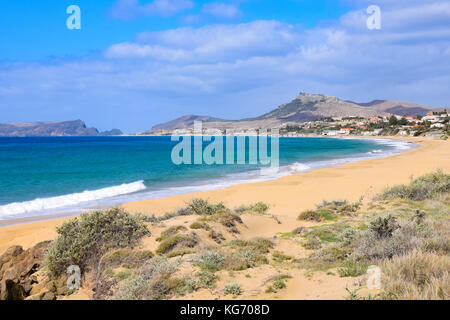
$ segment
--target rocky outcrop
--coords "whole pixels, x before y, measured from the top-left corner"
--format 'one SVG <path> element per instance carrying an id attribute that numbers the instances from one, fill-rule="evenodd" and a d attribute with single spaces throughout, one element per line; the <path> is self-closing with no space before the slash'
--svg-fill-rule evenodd
<path id="1" fill-rule="evenodd" d="M 46 276 L 39 280 L 37 275 L 40 268 L 45 257 L 45 253 L 50 242 L 42 242 L 27 250 L 23 250 L 22 246 L 11 246 L 4 254 L 0 256 L 0 300 L 55 300 L 57 295 L 61 295 L 67 293 L 66 282 L 67 278 L 65 275 L 57 279 L 52 279 Z"/>
<path id="2" fill-rule="evenodd" d="M 110 131 L 100 132 L 95 128 L 88 128 L 84 122 L 80 120 L 75 120 L 73 121 L 65 121 L 43 122 L 22 122 L 0 123 L 0 136 L 17 137 L 28 137 L 39 136 L 43 137 L 52 136 L 95 136 L 118 135 L 123 133 L 118 129 L 114 129 Z"/>

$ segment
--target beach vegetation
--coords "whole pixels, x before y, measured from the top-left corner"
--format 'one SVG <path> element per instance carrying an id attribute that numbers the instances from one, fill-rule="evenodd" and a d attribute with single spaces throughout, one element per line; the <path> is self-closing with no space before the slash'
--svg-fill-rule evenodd
<path id="1" fill-rule="evenodd" d="M 387 299 L 418 300 L 429 299 L 432 300 L 448 300 L 450 297 L 450 277 L 449 272 L 450 260 L 449 256 L 438 255 L 432 252 L 425 252 L 415 249 L 402 256 L 397 256 L 392 259 L 385 261 L 382 266 L 383 276 L 383 297 Z"/>
<path id="2" fill-rule="evenodd" d="M 209 289 L 211 290 L 216 288 L 217 282 L 219 278 L 217 275 L 211 272 L 207 271 L 201 271 L 197 273 L 196 274 L 193 278 L 185 279 L 185 283 L 186 289 L 189 292 L 193 292 L 197 291 L 201 289 Z"/>
<path id="3" fill-rule="evenodd" d="M 273 247 L 274 245 L 272 241 L 268 239 L 262 238 L 255 238 L 251 240 L 233 240 L 226 245 L 233 247 L 234 248 L 238 248 L 249 249 L 261 254 L 265 254 L 269 252 Z"/>
<path id="4" fill-rule="evenodd" d="M 136 245 L 142 237 L 150 235 L 149 231 L 143 222 L 120 208 L 113 208 L 111 209 L 84 214 L 79 217 L 64 223 L 56 229 L 58 235 L 56 239 L 51 243 L 45 259 L 45 263 L 49 270 L 55 275 L 59 275 L 65 272 L 68 266 L 73 265 L 78 265 L 84 272 L 90 266 L 94 265 L 107 251 L 114 249 L 132 247 Z"/>
<path id="5" fill-rule="evenodd" d="M 357 277 L 362 275 L 366 273 L 367 271 L 367 267 L 368 267 L 367 263 L 355 261 L 356 260 L 347 260 L 342 267 L 337 270 L 338 273 L 340 277 Z"/>
<path id="6" fill-rule="evenodd" d="M 167 229 L 161 233 L 160 238 L 159 236 L 156 240 L 160 242 L 161 241 L 165 240 L 175 235 L 181 231 L 185 231 L 188 229 L 184 226 L 180 225 L 178 226 L 173 226 Z"/>
<path id="7" fill-rule="evenodd" d="M 158 247 L 156 251 L 157 254 L 165 254 L 176 249 L 180 249 L 193 248 L 199 243 L 198 236 L 194 233 L 184 235 L 175 235 L 168 238 L 162 241 Z"/>
<path id="8" fill-rule="evenodd" d="M 318 209 L 316 210 L 310 210 L 302 212 L 298 217 L 298 220 L 311 221 L 317 222 L 326 221 L 330 221 L 335 220 L 338 218 L 336 214 L 334 214 L 331 210 L 327 209 Z"/>
<path id="9" fill-rule="evenodd" d="M 377 198 L 381 200 L 394 199 L 399 198 L 404 199 L 408 199 L 416 201 L 421 201 L 427 199 L 432 199 L 450 191 L 450 174 L 447 174 L 440 170 L 426 175 L 425 175 L 414 180 L 408 185 L 398 185 L 384 190 Z"/>
<path id="10" fill-rule="evenodd" d="M 211 230 L 211 228 L 207 223 L 199 221 L 194 221 L 190 226 L 190 228 L 195 230 L 199 229 L 203 229 L 207 231 Z"/>
<path id="11" fill-rule="evenodd" d="M 221 211 L 216 213 L 212 215 L 202 217 L 199 221 L 202 222 L 215 222 L 219 223 L 225 227 L 228 231 L 229 232 L 233 234 L 239 234 L 240 232 L 238 228 L 237 229 L 238 224 L 243 224 L 243 222 L 241 218 L 236 214 L 235 214 L 228 212 Z"/>
<path id="12" fill-rule="evenodd" d="M 289 262 L 291 262 L 295 261 L 295 258 L 291 256 L 285 254 L 277 250 L 272 253 L 272 257 L 273 261 L 280 263 Z"/>
<path id="13" fill-rule="evenodd" d="M 226 240 L 226 239 L 222 233 L 214 230 L 210 230 L 208 236 L 217 243 L 220 244 L 224 241 Z"/>
<path id="14" fill-rule="evenodd" d="M 207 200 L 196 198 L 197 199 L 192 199 L 187 205 L 186 210 L 190 210 L 193 214 L 210 216 L 220 212 L 230 212 L 230 208 L 229 210 L 223 203 L 213 204 L 209 203 Z"/>
<path id="15" fill-rule="evenodd" d="M 148 261 L 140 268 L 135 272 L 134 276 L 128 278 L 120 282 L 118 290 L 111 298 L 114 300 L 157 300 L 164 299 L 179 292 L 185 285 L 184 280 L 172 277 L 172 276 L 177 270 L 180 264 L 180 260 L 169 260 L 165 257 L 154 257 Z"/>
<path id="16" fill-rule="evenodd" d="M 234 210 L 236 213 L 240 214 L 248 212 L 252 212 L 260 214 L 265 214 L 267 213 L 269 209 L 269 205 L 263 202 L 259 202 L 249 205 L 244 205 L 240 206 Z"/>
<path id="17" fill-rule="evenodd" d="M 137 268 L 148 260 L 154 257 L 154 255 L 151 251 L 145 250 L 132 250 L 129 248 L 120 248 L 122 249 L 113 250 L 107 253 L 101 258 L 100 263 L 108 267 L 119 267 L 119 266 L 127 268 Z"/>
<path id="18" fill-rule="evenodd" d="M 270 283 L 265 292 L 268 293 L 276 293 L 280 290 L 284 289 L 288 286 L 287 285 L 286 283 L 288 279 L 292 278 L 292 276 L 288 274 L 280 274 L 272 277 L 267 280 Z"/>
<path id="19" fill-rule="evenodd" d="M 224 292 L 225 295 L 232 295 L 235 297 L 236 297 L 242 294 L 243 291 L 242 290 L 241 284 L 237 283 L 238 282 L 234 282 L 225 285 Z"/>

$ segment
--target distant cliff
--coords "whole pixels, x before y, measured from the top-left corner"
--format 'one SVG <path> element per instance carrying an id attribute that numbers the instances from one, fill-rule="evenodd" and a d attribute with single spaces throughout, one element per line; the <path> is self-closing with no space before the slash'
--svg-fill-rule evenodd
<path id="1" fill-rule="evenodd" d="M 43 122 L 20 122 L 0 123 L 0 136 L 15 137 L 44 136 L 95 136 L 118 135 L 123 133 L 118 129 L 114 129 L 110 131 L 103 132 L 99 132 L 98 129 L 92 127 L 88 128 L 84 122 L 80 120 L 76 120 L 72 121 L 65 121 Z"/>

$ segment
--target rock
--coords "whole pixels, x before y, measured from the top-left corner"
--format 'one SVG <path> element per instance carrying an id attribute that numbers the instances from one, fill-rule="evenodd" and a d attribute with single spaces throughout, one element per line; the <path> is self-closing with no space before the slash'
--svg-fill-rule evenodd
<path id="1" fill-rule="evenodd" d="M 23 300 L 25 297 L 25 292 L 23 288 L 12 280 L 8 279 L 9 280 L 2 280 L 0 283 L 0 300 Z"/>
<path id="2" fill-rule="evenodd" d="M 33 287 L 37 282 L 37 277 L 34 275 L 38 270 L 45 256 L 45 253 L 50 242 L 43 242 L 25 251 L 19 246 L 15 246 L 8 248 L 4 254 L 0 256 L 0 300 L 21 300 L 33 292 Z"/>
<path id="3" fill-rule="evenodd" d="M 44 293 L 41 300 L 56 300 L 56 297 L 54 293 L 52 292 L 47 292 L 45 293 Z"/>
<path id="4" fill-rule="evenodd" d="M 42 300 L 42 299 L 44 295 L 44 293 L 40 293 L 32 295 L 31 295 L 26 298 L 25 300 Z"/>

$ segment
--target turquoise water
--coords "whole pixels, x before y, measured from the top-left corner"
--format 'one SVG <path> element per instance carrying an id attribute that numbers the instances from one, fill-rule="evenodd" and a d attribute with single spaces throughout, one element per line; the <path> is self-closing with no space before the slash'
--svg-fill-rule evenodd
<path id="1" fill-rule="evenodd" d="M 388 140 L 337 139 L 331 138 L 280 138 L 280 170 L 276 172 L 270 170 L 266 172 L 259 170 L 259 165 L 174 165 L 171 160 L 171 150 L 177 144 L 168 137 L 46 137 L 44 138 L 0 138 L 0 219 L 6 219 L 79 210 L 148 198 L 153 198 L 189 192 L 226 187 L 232 184 L 273 179 L 284 175 L 302 172 L 319 167 L 325 167 L 356 160 L 383 156 L 410 148 L 408 143 Z"/>

